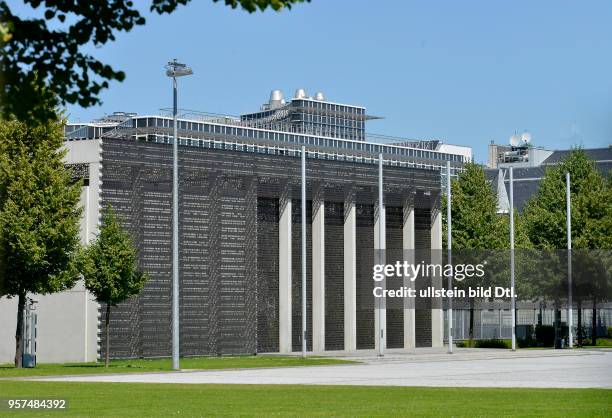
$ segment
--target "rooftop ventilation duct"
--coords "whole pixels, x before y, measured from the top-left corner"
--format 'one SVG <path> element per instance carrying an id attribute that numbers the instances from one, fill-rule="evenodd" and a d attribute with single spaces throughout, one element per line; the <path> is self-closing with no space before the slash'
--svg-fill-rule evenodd
<path id="1" fill-rule="evenodd" d="M 269 108 L 272 109 L 280 107 L 285 103 L 282 91 L 280 90 L 273 90 L 270 95 L 269 104 Z"/>
<path id="2" fill-rule="evenodd" d="M 307 98 L 307 94 L 305 90 L 301 88 L 299 89 L 297 89 L 294 96 L 295 99 L 303 99 Z"/>

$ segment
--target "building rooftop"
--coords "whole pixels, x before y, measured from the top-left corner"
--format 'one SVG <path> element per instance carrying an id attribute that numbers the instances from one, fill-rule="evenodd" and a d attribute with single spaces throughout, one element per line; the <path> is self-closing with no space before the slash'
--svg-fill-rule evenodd
<path id="1" fill-rule="evenodd" d="M 607 162 L 612 163 L 612 145 L 604 148 L 600 148 L 584 149 L 584 151 L 588 157 L 596 162 Z M 555 150 L 549 157 L 543 161 L 542 165 L 547 165 L 556 164 L 560 162 L 566 158 L 570 154 L 572 150 Z"/>
<path id="2" fill-rule="evenodd" d="M 540 182 L 544 175 L 547 168 L 560 163 L 569 156 L 572 150 L 561 150 L 552 152 L 540 165 L 535 166 L 513 167 L 513 172 L 514 188 L 513 193 L 515 207 L 520 211 L 531 197 L 532 198 L 538 191 Z M 508 192 L 509 194 L 509 178 L 506 167 L 503 166 L 497 169 L 487 169 L 485 172 L 493 187 L 498 196 L 498 209 L 500 213 L 507 213 L 509 209 Z M 608 176 L 612 169 L 612 147 L 603 148 L 583 149 L 587 156 L 595 162 L 595 166 L 604 176 Z M 500 189 L 503 183 L 504 189 Z"/>
<path id="3" fill-rule="evenodd" d="M 365 107 L 340 104 L 326 100 L 322 93 L 317 93 L 314 98 L 305 96 L 305 92 L 299 89 L 288 104 L 279 91 L 273 91 L 267 104 L 258 112 L 235 116 L 180 109 L 178 117 L 179 140 L 181 145 L 222 148 L 248 152 L 262 152 L 276 154 L 293 155 L 305 146 L 310 154 L 317 158 L 364 162 L 375 162 L 381 153 L 386 164 L 439 170 L 446 167 L 446 161 L 450 161 L 453 175 L 466 162 L 471 161 L 471 147 L 444 144 L 441 140 L 420 140 L 371 134 L 365 133 L 365 121 L 374 117 L 365 115 Z M 89 123 L 67 124 L 66 137 L 67 141 L 104 138 L 126 138 L 165 143 L 171 143 L 173 136 L 172 109 L 162 109 L 159 115 L 139 115 L 135 113 L 117 112 Z"/>

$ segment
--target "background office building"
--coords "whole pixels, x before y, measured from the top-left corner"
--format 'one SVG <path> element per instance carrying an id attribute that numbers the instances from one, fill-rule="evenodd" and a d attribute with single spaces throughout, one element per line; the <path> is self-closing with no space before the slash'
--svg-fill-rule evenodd
<path id="1" fill-rule="evenodd" d="M 512 135 L 508 145 L 489 144 L 489 152 L 486 173 L 487 177 L 492 183 L 498 198 L 498 212 L 503 213 L 509 213 L 509 179 L 508 168 L 513 167 L 514 193 L 514 199 L 515 207 L 520 211 L 527 202 L 536 194 L 546 169 L 560 163 L 570 155 L 572 149 L 560 150 L 551 150 L 535 145 L 531 140 L 531 135 L 526 132 L 521 135 Z M 583 149 L 588 158 L 592 160 L 596 169 L 605 177 L 609 176 L 612 169 L 612 146 L 598 148 L 587 148 Z"/>
<path id="2" fill-rule="evenodd" d="M 363 107 L 333 103 L 319 93 L 310 98 L 301 88 L 287 103 L 280 91 L 273 91 L 268 102 L 259 111 L 235 117 L 196 112 L 181 112 L 179 120 L 180 304 L 181 356 L 278 352 L 287 353 L 301 349 L 301 203 L 300 148 L 306 146 L 307 210 L 307 348 L 314 351 L 374 349 L 383 327 L 386 347 L 442 346 L 443 338 L 442 310 L 435 307 L 420 309 L 386 308 L 383 321 L 375 321 L 371 271 L 375 248 L 381 248 L 377 233 L 381 217 L 378 202 L 378 155 L 382 152 L 384 163 L 385 242 L 387 250 L 442 248 L 440 201 L 441 171 L 449 160 L 454 174 L 471 158 L 471 149 L 430 141 L 417 141 L 369 136 L 365 131 L 365 121 L 371 118 Z M 171 202 L 173 119 L 168 115 L 144 115 L 117 113 L 90 123 L 68 125 L 66 131 L 67 161 L 83 179 L 83 241 L 94 239 L 103 206 L 112 205 L 138 246 L 140 266 L 149 272 L 150 279 L 139 296 L 116 307 L 111 317 L 111 357 L 146 357 L 171 355 Z M 85 290 L 77 287 L 74 306 L 58 302 L 63 295 L 39 297 L 39 327 L 47 337 L 38 340 L 40 354 L 52 332 L 59 341 L 63 332 L 82 340 L 76 353 L 65 352 L 63 360 L 93 360 L 104 348 L 98 336 L 103 313 Z M 1 362 L 12 352 L 13 340 L 2 335 Z M 3 300 L 0 306 L 3 315 L 10 310 L 14 303 Z M 71 320 L 66 324 L 58 320 L 63 314 Z"/>
<path id="3" fill-rule="evenodd" d="M 513 135 L 507 145 L 490 143 L 487 167 L 485 173 L 497 197 L 498 213 L 508 215 L 510 207 L 509 198 L 510 191 L 509 168 L 513 167 L 513 190 L 514 206 L 518 211 L 522 211 L 526 203 L 536 195 L 547 168 L 557 165 L 570 155 L 572 149 L 560 150 L 550 150 L 533 144 L 530 133 L 526 132 L 520 135 Z M 479 301 L 476 305 L 473 330 L 475 339 L 500 338 L 512 338 L 512 313 L 507 304 L 499 301 Z M 555 320 L 555 311 L 553 302 L 541 303 L 518 301 L 516 315 L 517 335 L 521 338 L 525 337 L 528 329 L 533 330 L 537 324 L 553 325 Z M 605 177 L 609 176 L 612 169 L 612 147 L 586 148 L 582 150 L 592 160 L 596 169 Z M 453 336 L 455 340 L 467 339 L 469 335 L 469 308 L 463 307 L 454 310 Z M 596 328 L 600 336 L 607 334 L 607 327 L 612 324 L 612 304 L 604 300 L 597 303 Z M 580 315 L 576 306 L 573 310 L 574 335 L 577 336 L 578 317 L 581 316 L 584 336 L 590 337 L 592 332 L 593 307 L 584 303 Z M 568 324 L 568 311 L 564 308 L 561 312 L 561 322 Z"/>

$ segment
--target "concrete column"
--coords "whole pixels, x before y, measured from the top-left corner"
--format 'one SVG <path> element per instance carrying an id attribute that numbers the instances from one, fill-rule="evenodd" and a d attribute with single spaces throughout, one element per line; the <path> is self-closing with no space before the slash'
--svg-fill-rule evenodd
<path id="1" fill-rule="evenodd" d="M 386 349 L 386 307 L 384 297 L 376 300 L 374 320 L 375 326 L 375 350 L 379 352 L 379 345 L 382 341 L 383 346 L 383 350 Z M 376 253 L 378 254 L 378 250 L 386 248 L 386 236 L 381 243 L 380 239 L 380 228 L 383 228 L 383 237 L 385 233 L 385 214 L 384 203 L 381 211 L 380 206 L 378 206 L 375 211 L 374 236 L 374 248 Z M 375 263 L 380 264 L 385 264 L 386 262 L 384 255 L 383 257 L 376 257 Z M 386 289 L 386 284 L 384 279 L 376 284 L 384 289 Z"/>
<path id="2" fill-rule="evenodd" d="M 325 351 L 325 233 L 324 229 L 325 217 L 325 211 L 323 191 L 319 187 L 315 192 L 313 197 L 312 232 L 312 324 L 313 352 L 319 352 Z"/>
<path id="3" fill-rule="evenodd" d="M 344 348 L 347 352 L 356 350 L 356 207 L 353 195 L 349 195 L 344 204 Z"/>
<path id="4" fill-rule="evenodd" d="M 414 209 L 410 204 L 405 204 L 403 210 L 403 240 L 402 238 L 404 257 L 405 261 L 412 264 L 415 262 L 415 234 Z M 404 349 L 411 349 L 416 347 L 415 326 L 415 300 L 412 298 L 404 298 Z M 411 278 L 404 278 L 404 286 L 410 289 L 414 289 L 416 282 L 409 279 Z"/>
<path id="5" fill-rule="evenodd" d="M 442 264 L 442 216 L 441 211 L 437 209 L 432 209 L 431 232 L 431 247 L 432 251 L 431 264 Z M 432 317 L 431 321 L 432 335 L 432 347 L 443 347 L 444 323 L 443 317 L 442 300 L 441 298 L 432 299 Z M 442 288 L 442 277 L 432 277 L 432 286 L 438 289 Z"/>
<path id="6" fill-rule="evenodd" d="M 279 306 L 279 353 L 292 353 L 292 283 L 291 279 L 292 275 L 292 208 L 290 193 L 286 193 L 279 201 Z"/>

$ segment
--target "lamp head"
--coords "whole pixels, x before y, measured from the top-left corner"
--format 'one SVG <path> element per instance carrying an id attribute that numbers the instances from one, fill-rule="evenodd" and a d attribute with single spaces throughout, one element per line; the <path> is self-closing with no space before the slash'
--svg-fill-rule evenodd
<path id="1" fill-rule="evenodd" d="M 175 60 L 171 61 L 165 66 L 166 70 L 166 75 L 173 78 L 185 76 L 192 75 L 193 73 L 192 69 L 185 64 L 180 63 Z"/>

